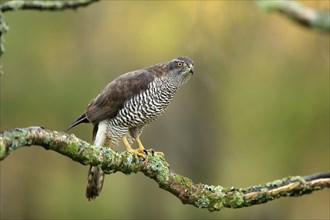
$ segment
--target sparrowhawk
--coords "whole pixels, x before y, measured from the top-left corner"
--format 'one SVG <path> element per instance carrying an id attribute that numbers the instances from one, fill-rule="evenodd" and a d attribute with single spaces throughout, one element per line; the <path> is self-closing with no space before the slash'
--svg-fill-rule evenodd
<path id="1" fill-rule="evenodd" d="M 93 133 L 94 146 L 105 146 L 113 148 L 121 139 L 125 145 L 127 150 L 141 157 L 145 157 L 145 149 L 140 141 L 139 137 L 146 125 L 154 120 L 163 113 L 181 85 L 188 81 L 188 80 L 193 73 L 194 63 L 189 57 L 178 57 L 170 61 L 164 63 L 160 63 L 146 68 L 129 72 L 118 77 L 107 85 L 98 96 L 91 101 L 84 113 L 77 118 L 68 129 L 68 130 L 81 123 L 90 123 L 94 124 Z M 95 199 L 100 193 L 102 189 L 104 178 L 104 174 L 100 167 L 96 166 L 90 166 L 88 177 L 88 182 L 86 192 L 86 196 L 88 200 Z M 134 141 L 138 144 L 138 149 L 133 149 L 130 145 Z M 160 151 L 155 153 L 162 154 Z"/>

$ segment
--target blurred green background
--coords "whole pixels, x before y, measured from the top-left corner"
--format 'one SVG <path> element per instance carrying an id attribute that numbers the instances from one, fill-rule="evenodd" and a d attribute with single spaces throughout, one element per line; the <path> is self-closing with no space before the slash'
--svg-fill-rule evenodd
<path id="1" fill-rule="evenodd" d="M 183 55 L 191 57 L 195 62 L 195 73 L 189 82 L 180 90 L 164 115 L 145 129 L 141 138 L 144 145 L 164 152 L 174 171 L 190 178 L 196 183 L 241 187 L 245 187 L 270 181 L 291 175 L 307 175 L 320 171 L 329 170 L 329 35 L 299 26 L 281 15 L 261 13 L 254 1 L 102 1 L 76 11 L 50 12 L 28 11 L 7 12 L 4 17 L 11 30 L 5 35 L 6 53 L 1 57 L 5 74 L 1 76 L 1 130 L 37 125 L 56 130 L 64 131 L 106 84 L 120 74 L 174 58 Z M 235 210 L 227 209 L 213 213 L 187 205 L 169 193 L 158 188 L 155 182 L 139 173 L 126 176 L 120 173 L 107 176 L 102 194 L 95 202 L 88 202 L 84 196 L 88 168 L 52 151 L 46 151 L 39 147 L 17 149 L 1 163 L 1 219 L 92 219 L 109 218 L 124 219 L 132 218 L 239 219 L 329 219 L 329 191 L 325 190 L 297 198 L 284 198 L 262 205 Z M 92 125 L 84 124 L 70 131 L 80 138 L 90 142 Z M 327 8 L 330 1 L 308 1 L 302 3 L 315 8 Z"/>

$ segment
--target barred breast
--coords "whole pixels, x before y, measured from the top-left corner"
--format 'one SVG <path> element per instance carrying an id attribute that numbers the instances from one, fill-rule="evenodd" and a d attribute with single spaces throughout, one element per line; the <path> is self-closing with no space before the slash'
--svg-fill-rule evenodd
<path id="1" fill-rule="evenodd" d="M 169 82 L 165 82 L 161 79 L 157 79 L 150 83 L 148 89 L 141 93 L 133 97 L 125 103 L 123 108 L 119 111 L 117 115 L 113 120 L 113 124 L 122 126 L 130 128 L 135 127 L 143 127 L 147 124 L 153 121 L 165 111 L 168 105 L 172 100 L 177 89 L 177 87 Z"/>

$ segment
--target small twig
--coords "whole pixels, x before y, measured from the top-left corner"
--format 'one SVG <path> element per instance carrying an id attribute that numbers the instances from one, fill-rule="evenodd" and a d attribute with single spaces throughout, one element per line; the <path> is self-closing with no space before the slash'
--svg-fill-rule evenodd
<path id="1" fill-rule="evenodd" d="M 0 5 L 0 11 L 3 12 L 11 11 L 16 10 L 23 10 L 27 9 L 30 10 L 51 11 L 56 11 L 68 9 L 76 9 L 81 7 L 85 7 L 95 2 L 100 1 L 98 0 L 63 0 L 47 1 L 35 0 L 31 1 L 21 0 L 13 0 L 4 3 Z"/>
<path id="2" fill-rule="evenodd" d="M 4 159 L 13 151 L 24 146 L 39 145 L 46 149 L 55 151 L 85 165 L 97 165 L 101 167 L 106 175 L 116 172 L 121 172 L 127 174 L 141 172 L 146 176 L 155 180 L 159 185 L 159 187 L 171 193 L 177 197 L 185 204 L 190 204 L 200 208 L 205 208 L 211 211 L 218 211 L 225 207 L 228 208 L 240 208 L 268 202 L 282 197 L 293 196 L 299 196 L 326 188 L 330 188 L 330 173 L 326 172 L 304 177 L 299 176 L 289 177 L 263 184 L 246 188 L 224 187 L 220 185 L 216 186 L 198 183 L 194 184 L 191 179 L 177 174 L 171 170 L 169 165 L 163 157 L 150 155 L 144 160 L 128 152 L 117 153 L 106 147 L 96 147 L 72 135 L 39 127 L 30 127 L 26 128 L 18 128 L 6 131 L 0 133 L 0 160 Z"/>
<path id="3" fill-rule="evenodd" d="M 261 0 L 257 0 L 257 5 L 262 9 L 266 11 L 273 11 L 278 12 L 284 15 L 303 26 L 312 28 L 316 28 L 323 31 L 330 32 L 330 12 L 325 10 L 315 10 L 307 7 L 300 3 L 296 1 L 290 0 L 275 0 L 269 1 Z"/>

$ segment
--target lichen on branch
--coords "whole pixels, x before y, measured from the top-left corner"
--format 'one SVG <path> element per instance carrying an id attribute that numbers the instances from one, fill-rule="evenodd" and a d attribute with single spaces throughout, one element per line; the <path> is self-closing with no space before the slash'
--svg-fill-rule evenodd
<path id="1" fill-rule="evenodd" d="M 37 0 L 32 1 L 20 0 L 13 0 L 5 2 L 4 3 L 0 5 L 0 11 L 3 12 L 17 10 L 23 10 L 28 9 L 46 11 L 56 11 L 68 9 L 76 9 L 80 7 L 85 7 L 89 5 L 94 2 L 98 1 L 100 0 L 55 0 L 51 1 Z"/>
<path id="2" fill-rule="evenodd" d="M 0 160 L 4 160 L 11 152 L 21 147 L 34 145 L 43 147 L 48 150 L 52 150 L 70 158 L 75 161 L 85 165 L 96 165 L 101 167 L 105 174 L 120 172 L 127 174 L 141 172 L 146 176 L 154 180 L 158 183 L 159 187 L 171 193 L 177 197 L 185 204 L 190 204 L 200 208 L 205 208 L 211 211 L 218 211 L 224 208 L 240 208 L 265 203 L 269 201 L 283 197 L 294 196 L 301 196 L 315 191 L 330 187 L 330 172 L 325 172 L 303 177 L 300 176 L 288 177 L 263 184 L 246 188 L 224 187 L 220 185 L 216 186 L 199 183 L 195 184 L 192 180 L 176 173 L 171 170 L 170 166 L 162 156 L 148 154 L 146 159 L 141 158 L 128 152 L 117 153 L 106 147 L 98 147 L 88 143 L 72 135 L 39 127 L 28 127 L 26 128 L 17 128 L 10 130 L 4 131 L 0 133 Z"/>
<path id="3" fill-rule="evenodd" d="M 301 25 L 306 27 L 315 28 L 323 31 L 330 32 L 330 12 L 327 10 L 318 10 L 307 7 L 301 3 L 297 1 L 289 0 L 291 1 L 285 0 L 274 0 L 270 1 L 256 0 L 257 4 L 259 8 L 265 11 L 270 12 L 278 12 L 284 15 L 290 19 Z"/>

